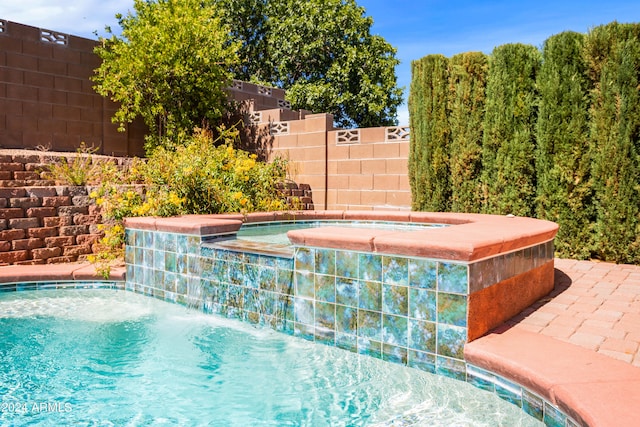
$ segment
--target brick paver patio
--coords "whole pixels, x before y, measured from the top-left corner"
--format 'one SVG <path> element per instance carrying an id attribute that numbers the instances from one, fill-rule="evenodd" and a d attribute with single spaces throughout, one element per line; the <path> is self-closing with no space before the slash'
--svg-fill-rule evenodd
<path id="1" fill-rule="evenodd" d="M 640 367 L 640 266 L 561 259 L 555 259 L 555 289 L 548 297 L 531 306 L 519 315 L 509 321 L 512 327 L 538 333 L 577 345 Z"/>

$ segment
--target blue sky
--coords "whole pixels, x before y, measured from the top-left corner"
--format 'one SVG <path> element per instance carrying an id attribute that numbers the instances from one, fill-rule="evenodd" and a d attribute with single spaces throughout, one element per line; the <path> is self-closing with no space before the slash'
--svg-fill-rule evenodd
<path id="1" fill-rule="evenodd" d="M 481 51 L 489 54 L 497 45 L 516 42 L 532 44 L 539 47 L 549 36 L 568 30 L 586 33 L 590 28 L 616 20 L 620 22 L 640 22 L 640 2 L 636 0 L 540 0 L 536 1 L 524 0 L 356 0 L 374 20 L 373 33 L 381 35 L 397 49 L 397 56 L 401 63 L 397 68 L 398 84 L 404 87 L 406 100 L 411 79 L 410 70 L 411 61 L 433 53 L 439 53 L 449 56 L 468 51 Z M 93 31 L 104 34 L 104 26 L 109 25 L 118 29 L 114 14 L 124 12 L 133 7 L 133 0 L 3 0 L 0 6 L 0 18 L 35 26 L 94 39 Z M 408 124 L 408 114 L 405 104 L 399 110 L 399 124 Z"/>

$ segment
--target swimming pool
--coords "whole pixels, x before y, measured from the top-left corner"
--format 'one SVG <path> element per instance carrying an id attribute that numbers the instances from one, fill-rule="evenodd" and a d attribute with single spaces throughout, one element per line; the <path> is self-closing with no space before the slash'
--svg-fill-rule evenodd
<path id="1" fill-rule="evenodd" d="M 212 425 L 216 426 L 277 425 L 341 425 L 528 426 L 543 425 L 493 394 L 480 391 L 468 384 L 326 346 L 320 346 L 263 328 L 204 314 L 173 304 L 125 291 L 103 290 L 42 290 L 0 293 L 0 359 L 0 423 L 14 425 Z"/>

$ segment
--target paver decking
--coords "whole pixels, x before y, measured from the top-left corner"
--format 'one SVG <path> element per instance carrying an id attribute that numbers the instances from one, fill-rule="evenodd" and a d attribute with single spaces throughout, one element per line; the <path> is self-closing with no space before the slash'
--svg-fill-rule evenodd
<path id="1" fill-rule="evenodd" d="M 507 323 L 517 329 L 530 331 L 580 346 L 631 364 L 640 368 L 640 266 L 560 259 L 555 259 L 555 288 L 549 296 L 531 306 Z"/>

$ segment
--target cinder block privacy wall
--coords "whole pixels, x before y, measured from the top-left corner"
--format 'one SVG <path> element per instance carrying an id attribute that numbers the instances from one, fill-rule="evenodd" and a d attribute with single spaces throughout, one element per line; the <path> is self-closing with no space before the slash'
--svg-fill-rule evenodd
<path id="1" fill-rule="evenodd" d="M 139 122 L 131 124 L 123 134 L 110 120 L 117 106 L 93 92 L 91 77 L 100 60 L 93 52 L 97 41 L 0 19 L 0 148 L 21 148 L 32 149 L 44 147 L 52 151 L 75 151 L 83 142 L 88 146 L 98 147 L 98 154 L 122 156 L 142 156 L 145 126 Z M 245 124 L 264 139 L 260 142 L 270 157 L 283 156 L 291 161 L 291 178 L 296 182 L 309 184 L 311 188 L 305 195 L 312 195 L 314 209 L 365 210 L 408 210 L 410 206 L 410 191 L 407 172 L 409 137 L 408 127 L 388 127 L 357 129 L 335 129 L 332 115 L 292 110 L 283 90 L 234 80 L 228 89 L 230 98 L 245 104 Z"/>

